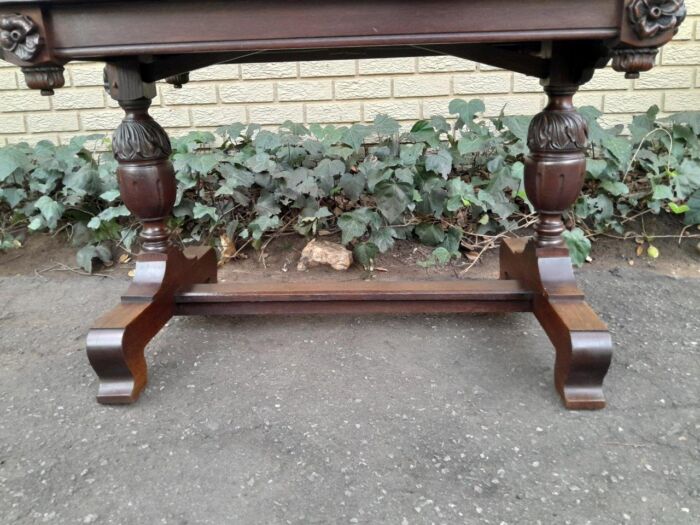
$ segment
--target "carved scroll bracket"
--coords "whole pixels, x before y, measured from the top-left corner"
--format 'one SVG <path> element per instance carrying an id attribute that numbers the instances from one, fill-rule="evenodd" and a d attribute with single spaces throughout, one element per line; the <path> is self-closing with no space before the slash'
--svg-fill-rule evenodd
<path id="1" fill-rule="evenodd" d="M 626 78 L 631 79 L 639 78 L 640 73 L 649 71 L 653 68 L 658 51 L 658 48 L 621 48 L 613 51 L 613 59 L 612 66 L 615 71 L 626 73 Z"/>
<path id="2" fill-rule="evenodd" d="M 172 85 L 176 89 L 181 89 L 183 85 L 188 83 L 190 80 L 190 76 L 189 72 L 185 72 L 187 73 L 183 73 L 166 77 L 165 82 Z"/>
<path id="3" fill-rule="evenodd" d="M 47 65 L 24 67 L 21 69 L 24 75 L 28 87 L 32 89 L 39 89 L 42 95 L 46 96 L 50 96 L 54 94 L 54 90 L 63 87 L 65 83 L 64 72 L 64 66 L 49 64 Z"/>

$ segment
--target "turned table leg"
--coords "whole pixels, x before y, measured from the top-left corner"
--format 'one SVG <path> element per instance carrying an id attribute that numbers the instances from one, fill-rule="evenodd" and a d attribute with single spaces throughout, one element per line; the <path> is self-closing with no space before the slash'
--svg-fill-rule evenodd
<path id="1" fill-rule="evenodd" d="M 577 89 L 575 84 L 556 83 L 545 86 L 550 101 L 545 110 L 533 118 L 529 131 L 528 142 L 531 153 L 526 161 L 525 184 L 528 197 L 539 214 L 535 237 L 527 242 L 511 240 L 503 244 L 501 251 L 501 278 L 518 279 L 536 292 L 533 304 L 535 314 L 556 349 L 555 384 L 567 408 L 582 409 L 594 409 L 605 407 L 602 385 L 611 361 L 612 343 L 606 326 L 585 302 L 583 294 L 576 284 L 568 252 L 562 235 L 564 228 L 562 213 L 576 200 L 583 185 L 586 163 L 584 152 L 588 142 L 586 122 L 573 106 L 572 99 Z"/>
<path id="2" fill-rule="evenodd" d="M 137 399 L 147 380 L 147 372 L 143 349 L 172 316 L 175 308 L 174 293 L 182 286 L 216 281 L 216 258 L 213 250 L 205 248 L 196 249 L 184 254 L 181 249 L 172 245 L 166 223 L 175 202 L 176 184 L 173 167 L 169 159 L 171 147 L 167 132 L 147 113 L 156 92 L 153 84 L 142 82 L 135 64 L 107 65 L 106 72 L 109 92 L 125 111 L 125 117 L 113 136 L 113 150 L 118 163 L 117 175 L 122 199 L 127 207 L 143 224 L 140 236 L 142 251 L 137 260 L 134 280 L 119 306 L 96 321 L 87 338 L 87 355 L 100 381 L 97 399 L 103 403 L 131 403 Z"/>

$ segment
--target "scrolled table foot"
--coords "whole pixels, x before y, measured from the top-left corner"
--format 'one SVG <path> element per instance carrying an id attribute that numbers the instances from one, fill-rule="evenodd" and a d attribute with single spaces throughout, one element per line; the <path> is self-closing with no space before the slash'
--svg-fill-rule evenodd
<path id="1" fill-rule="evenodd" d="M 152 303 L 144 304 L 121 304 L 98 320 L 89 333 L 87 339 L 87 352 L 88 358 L 99 380 L 97 401 L 104 404 L 130 404 L 137 400 L 147 381 L 147 369 L 144 353 L 145 346 L 169 317 L 164 308 L 154 308 Z M 161 320 L 155 318 L 155 313 L 160 313 Z"/>
<path id="2" fill-rule="evenodd" d="M 147 368 L 144 356 L 145 347 L 174 314 L 175 308 L 174 295 L 178 289 L 194 284 L 216 283 L 216 257 L 213 249 L 203 247 L 182 251 L 172 246 L 166 253 L 145 254 L 138 260 L 134 280 L 119 305 L 96 321 L 87 338 L 87 353 L 90 363 L 99 379 L 98 402 L 105 404 L 128 404 L 136 401 L 147 382 Z"/>
<path id="3" fill-rule="evenodd" d="M 611 362 L 612 352 L 612 341 L 607 327 L 585 301 L 583 292 L 576 285 L 570 259 L 566 248 L 540 248 L 536 239 L 508 239 L 502 244 L 500 253 L 501 279 L 516 279 L 535 293 L 532 307 L 535 315 L 555 348 L 556 354 L 554 373 L 555 385 L 567 409 L 603 409 L 606 404 L 603 392 L 603 381 Z"/>
<path id="4" fill-rule="evenodd" d="M 603 381 L 610 366 L 612 355 L 612 342 L 611 337 L 605 326 L 592 309 L 583 301 L 572 302 L 541 299 L 536 301 L 536 315 L 556 350 L 556 356 L 554 372 L 555 385 L 567 409 L 603 409 L 606 405 L 603 389 Z"/>

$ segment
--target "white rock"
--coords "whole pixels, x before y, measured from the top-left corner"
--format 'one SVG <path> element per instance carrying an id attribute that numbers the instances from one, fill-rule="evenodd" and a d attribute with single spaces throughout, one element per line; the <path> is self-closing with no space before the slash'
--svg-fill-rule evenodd
<path id="1" fill-rule="evenodd" d="M 300 260 L 297 266 L 297 271 L 305 271 L 309 268 L 317 266 L 322 264 L 329 265 L 334 269 L 340 271 L 345 271 L 351 266 L 353 261 L 352 252 L 348 250 L 339 244 L 326 241 L 319 241 L 315 239 L 307 244 L 303 250 Z"/>

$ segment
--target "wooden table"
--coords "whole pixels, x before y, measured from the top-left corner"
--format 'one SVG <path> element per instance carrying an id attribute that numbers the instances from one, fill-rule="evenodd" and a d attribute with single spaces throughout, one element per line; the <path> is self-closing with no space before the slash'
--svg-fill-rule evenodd
<path id="1" fill-rule="evenodd" d="M 576 90 L 612 59 L 614 69 L 634 78 L 653 67 L 658 48 L 670 40 L 687 13 L 683 0 L 295 0 L 200 0 L 196 2 L 179 0 L 0 0 L 0 42 L 3 58 L 21 66 L 28 86 L 48 95 L 64 85 L 63 66 L 72 60 L 105 61 L 105 87 L 126 113 L 112 140 L 123 202 L 143 224 L 136 274 L 120 305 L 99 319 L 87 337 L 87 355 L 99 379 L 98 402 L 133 403 L 146 384 L 145 346 L 173 315 L 201 314 L 375 313 L 534 312 L 556 349 L 555 384 L 568 409 L 597 409 L 605 406 L 602 384 L 611 360 L 611 339 L 606 326 L 586 303 L 575 281 L 563 238 L 562 213 L 576 200 L 584 180 L 588 127 L 571 102 Z M 433 55 L 454 55 L 540 78 L 550 104 L 530 124 L 525 180 L 527 195 L 540 214 L 535 237 L 526 242 L 506 241 L 501 248 L 501 280 L 482 281 L 332 284 L 216 284 L 216 256 L 211 248 L 184 251 L 170 243 L 166 220 L 172 211 L 176 189 L 169 137 L 147 113 L 160 79 L 182 86 L 191 70 L 219 63 L 319 60 Z"/>

